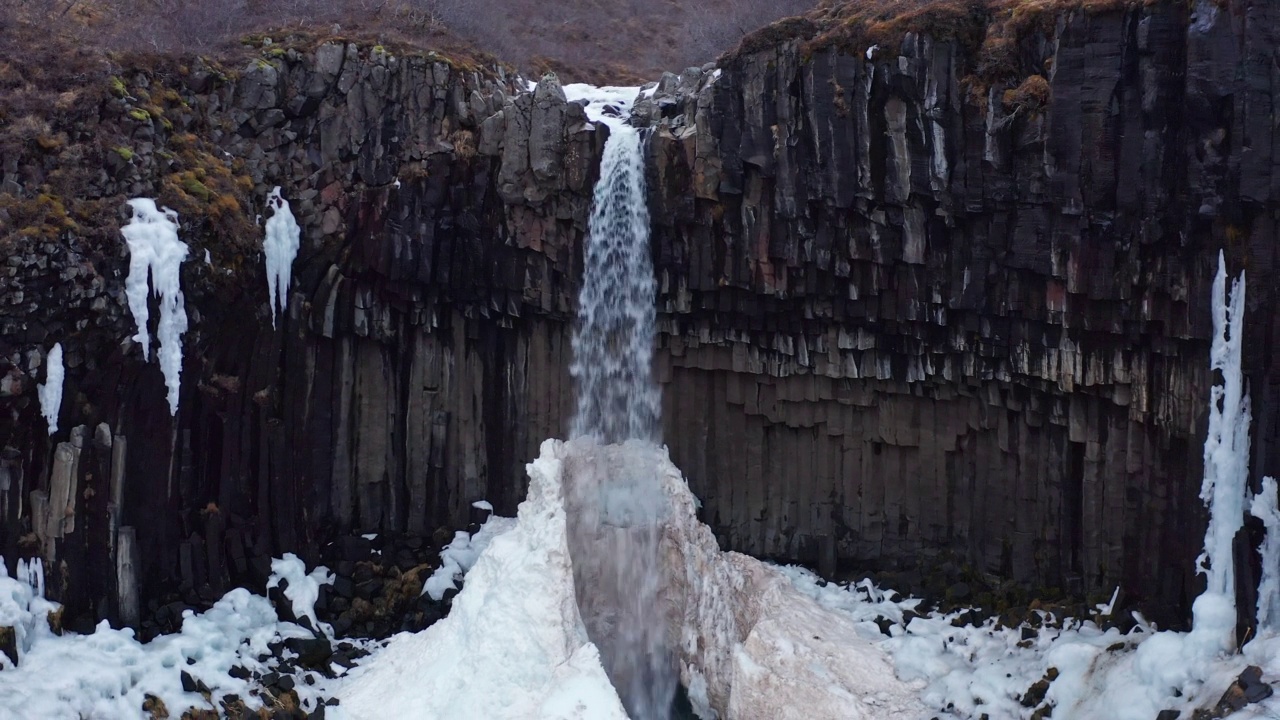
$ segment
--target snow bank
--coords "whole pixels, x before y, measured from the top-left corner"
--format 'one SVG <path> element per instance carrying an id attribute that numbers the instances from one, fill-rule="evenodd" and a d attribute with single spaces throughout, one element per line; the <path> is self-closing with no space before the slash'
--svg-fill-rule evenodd
<path id="1" fill-rule="evenodd" d="M 51 436 L 58 431 L 57 423 L 63 394 L 64 370 L 62 349 L 60 343 L 56 343 L 49 352 L 46 361 L 46 382 L 38 386 L 37 391 L 42 413 L 48 425 L 48 432 Z"/>
<path id="2" fill-rule="evenodd" d="M 311 628 L 323 632 L 328 638 L 333 638 L 332 626 L 318 622 L 314 607 L 319 597 L 319 589 L 321 585 L 331 585 L 336 577 L 325 566 L 318 566 L 308 574 L 301 559 L 292 553 L 287 553 L 281 558 L 273 559 L 271 563 L 272 573 L 267 584 L 268 589 L 278 587 L 283 580 L 286 584 L 284 594 L 290 601 L 294 617 L 309 620 Z"/>
<path id="3" fill-rule="evenodd" d="M 180 265 L 187 256 L 188 248 L 178 237 L 177 213 L 167 208 L 157 209 L 154 199 L 138 198 L 128 201 L 133 210 L 132 221 L 121 229 L 130 251 L 130 267 L 126 282 L 126 296 L 138 330 L 133 339 L 140 344 L 145 360 L 149 359 L 150 347 L 148 295 L 150 289 L 158 296 L 161 315 L 157 330 L 160 342 L 158 357 L 165 378 L 171 415 L 176 415 L 178 406 L 182 357 L 181 337 L 189 327 L 180 282 Z"/>
<path id="4" fill-rule="evenodd" d="M 433 601 L 441 601 L 447 590 L 458 588 L 457 583 L 475 564 L 477 560 L 493 539 L 508 531 L 515 526 L 517 520 L 491 515 L 474 535 L 465 531 L 457 531 L 453 540 L 441 550 L 441 564 L 425 582 L 421 593 L 429 595 Z M 492 511 L 492 506 L 486 502 L 480 501 L 472 505 Z"/>
<path id="5" fill-rule="evenodd" d="M 575 601 L 560 480 L 564 445 L 556 441 L 545 441 L 540 458 L 527 466 L 531 478 L 528 497 L 520 506 L 514 526 L 493 538 L 473 566 L 460 593 L 453 600 L 450 615 L 420 633 L 397 635 L 386 648 L 350 673 L 337 690 L 342 709 L 353 718 L 407 717 L 468 720 L 473 718 L 504 719 L 622 720 L 627 716 L 600 663 L 598 649 L 588 641 Z"/>
<path id="6" fill-rule="evenodd" d="M 343 680 L 338 690 L 342 710 L 356 718 L 624 718 L 623 708 L 603 669 L 597 648 L 589 641 L 577 606 L 566 519 L 566 497 L 569 484 L 595 482 L 614 465 L 634 463 L 640 455 L 655 468 L 672 509 L 662 537 L 664 614 L 672 625 L 668 636 L 679 639 L 680 673 L 694 706 L 704 718 L 913 718 L 926 713 L 917 696 L 920 685 L 897 680 L 887 653 L 866 639 L 861 623 L 825 607 L 792 585 L 783 571 L 746 556 L 720 551 L 710 530 L 695 519 L 695 500 L 665 451 L 643 442 L 599 446 L 587 437 L 568 442 L 544 441 L 540 458 L 529 465 L 530 491 L 510 529 L 496 533 L 480 554 L 445 619 L 415 635 L 401 635 Z M 460 536 L 459 547 L 475 545 Z"/>
<path id="7" fill-rule="evenodd" d="M 268 600 L 241 589 L 233 590 L 202 615 L 186 611 L 181 631 L 140 645 L 129 630 L 113 630 L 104 620 L 91 635 L 54 635 L 47 624 L 47 614 L 58 606 L 42 598 L 43 577 L 38 560 L 33 566 L 19 562 L 18 579 L 8 578 L 0 561 L 0 626 L 14 626 L 18 634 L 19 662 L 16 668 L 0 653 L 0 716 L 17 720 L 73 717 L 112 718 L 141 717 L 146 694 L 159 697 L 174 717 L 189 707 L 218 709 L 200 694 L 183 691 L 181 672 L 208 686 L 215 702 L 227 694 L 236 694 L 254 708 L 262 703 L 251 691 L 251 681 L 230 676 L 229 671 L 234 664 L 251 671 L 266 672 L 268 667 L 257 658 L 270 655 L 269 644 L 282 638 L 311 637 L 311 633 L 291 623 L 280 623 Z M 319 696 L 318 688 L 301 683 L 294 686 L 305 708 L 314 708 Z"/>
<path id="8" fill-rule="evenodd" d="M 287 200 L 282 197 L 281 188 L 276 186 L 267 198 L 267 205 L 272 208 L 273 214 L 265 223 L 264 250 L 269 297 L 273 326 L 275 328 L 277 305 L 281 314 L 287 308 L 288 294 L 291 278 L 291 269 L 300 246 L 300 230 Z"/>

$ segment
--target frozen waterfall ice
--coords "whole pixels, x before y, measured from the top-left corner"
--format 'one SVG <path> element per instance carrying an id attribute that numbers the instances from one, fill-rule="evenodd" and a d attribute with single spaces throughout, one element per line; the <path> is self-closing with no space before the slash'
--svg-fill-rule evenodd
<path id="1" fill-rule="evenodd" d="M 277 307 L 282 314 L 287 307 L 292 266 L 300 246 L 300 230 L 287 200 L 283 198 L 280 187 L 275 187 L 267 198 L 268 205 L 272 208 L 273 214 L 266 222 L 263 242 L 268 285 L 268 301 L 271 308 L 273 327 L 276 323 Z"/>
<path id="2" fill-rule="evenodd" d="M 63 353 L 61 343 L 55 343 L 48 354 L 46 361 L 46 382 L 38 386 L 37 391 L 42 413 L 47 423 L 49 435 L 53 435 L 58 429 L 58 418 L 62 401 L 64 376 Z"/>
<path id="3" fill-rule="evenodd" d="M 158 297 L 161 314 L 157 330 L 160 342 L 158 357 L 166 384 L 171 415 L 177 415 L 182 361 L 181 337 L 189 327 L 180 282 L 180 265 L 188 255 L 188 246 L 178 239 L 178 214 L 168 208 L 158 209 L 154 199 L 138 198 L 128 201 L 134 212 L 130 223 L 121 229 L 130 251 L 130 265 L 126 283 L 126 296 L 138 330 L 133 339 L 141 345 L 144 360 L 149 359 L 150 347 L 148 294 L 150 289 Z"/>
<path id="4" fill-rule="evenodd" d="M 1266 531 L 1259 552 L 1261 559 L 1261 575 L 1257 592 L 1256 618 L 1259 634 L 1265 633 L 1274 634 L 1280 632 L 1280 510 L 1277 506 L 1278 501 L 1277 484 L 1275 478 L 1267 477 L 1262 480 L 1262 491 L 1252 499 L 1250 509 L 1252 515 L 1262 521 Z"/>
<path id="5" fill-rule="evenodd" d="M 1233 545 L 1235 536 L 1243 524 L 1247 486 L 1251 415 L 1249 398 L 1245 391 L 1241 357 L 1245 294 L 1244 273 L 1232 283 L 1230 295 L 1226 293 L 1225 259 L 1220 252 L 1218 271 L 1213 285 L 1211 312 L 1214 330 L 1210 356 L 1210 369 L 1222 373 L 1223 382 L 1211 389 L 1208 432 L 1204 448 L 1204 476 L 1200 496 L 1209 508 L 1210 515 L 1203 552 L 1197 562 L 1198 571 L 1206 575 L 1207 588 L 1193 603 L 1193 634 L 1207 644 L 1217 643 L 1219 649 L 1225 651 L 1234 648 L 1236 619 Z"/>

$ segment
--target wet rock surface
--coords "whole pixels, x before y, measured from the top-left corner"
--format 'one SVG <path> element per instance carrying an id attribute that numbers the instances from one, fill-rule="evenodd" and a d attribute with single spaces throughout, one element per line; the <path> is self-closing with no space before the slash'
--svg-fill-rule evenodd
<path id="1" fill-rule="evenodd" d="M 723 545 L 764 557 L 805 562 L 824 570 L 929 575 L 947 556 L 1034 596 L 1095 596 L 1122 584 L 1132 600 L 1182 616 L 1204 521 L 1198 495 L 1207 376 L 1208 288 L 1218 250 L 1249 272 L 1248 365 L 1258 420 L 1254 471 L 1276 473 L 1276 368 L 1266 349 L 1273 333 L 1276 187 L 1269 121 L 1280 11 L 1264 4 L 1165 3 L 1069 13 L 1018 31 L 1012 73 L 983 75 L 973 43 L 918 29 L 878 48 L 808 42 L 815 23 L 792 23 L 721 64 L 665 77 L 638 112 L 652 129 L 646 149 L 660 315 L 656 374 L 665 385 L 664 435 Z M 524 467 L 542 438 L 563 435 L 572 405 L 569 339 L 592 187 L 606 134 L 550 82 L 526 94 L 512 78 L 437 55 L 401 53 L 339 40 L 262 48 L 260 58 L 228 67 L 200 59 L 115 65 L 90 99 L 49 113 L 49 140 L 0 149 L 5 259 L 0 266 L 0 546 L 6 558 L 44 556 L 51 597 L 67 603 L 67 627 L 89 627 L 100 617 L 163 624 L 263 570 L 263 560 L 291 550 L 314 564 L 332 540 L 367 533 L 420 538 L 473 521 L 471 502 L 484 499 L 509 516 L 524 493 Z M 122 201 L 152 195 L 178 209 L 191 256 L 181 269 L 189 317 L 180 411 L 170 419 L 157 366 L 143 363 L 122 289 L 128 258 L 118 234 Z M 256 218 L 273 186 L 282 186 L 303 231 L 288 311 L 272 331 Z M 408 574 L 396 550 L 350 564 L 336 602 L 358 633 L 396 630 L 365 603 L 401 594 Z M 47 438 L 34 393 L 51 343 L 63 343 L 67 378 L 59 433 Z M 959 578 L 945 584 L 957 602 L 986 590 Z M 357 581 L 362 562 L 382 568 Z"/>

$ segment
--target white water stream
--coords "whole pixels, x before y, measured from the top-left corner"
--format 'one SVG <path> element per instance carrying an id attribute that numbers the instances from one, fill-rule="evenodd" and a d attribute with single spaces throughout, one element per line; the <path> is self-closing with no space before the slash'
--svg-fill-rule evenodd
<path id="1" fill-rule="evenodd" d="M 604 99 L 596 99 L 588 114 L 611 129 L 595 190 L 584 254 L 584 274 L 573 344 L 574 358 L 570 371 L 575 382 L 576 408 L 570 436 L 594 438 L 600 451 L 574 461 L 567 495 L 571 510 L 568 526 L 577 600 L 588 634 L 600 648 L 602 661 L 630 716 L 636 720 L 663 720 L 668 717 L 677 685 L 677 671 L 666 633 L 667 623 L 660 605 L 660 527 L 667 510 L 659 473 L 657 445 L 661 438 L 661 392 L 653 378 L 651 368 L 654 338 L 655 284 L 649 246 L 649 218 L 645 188 L 641 133 L 620 118 L 604 114 Z"/>

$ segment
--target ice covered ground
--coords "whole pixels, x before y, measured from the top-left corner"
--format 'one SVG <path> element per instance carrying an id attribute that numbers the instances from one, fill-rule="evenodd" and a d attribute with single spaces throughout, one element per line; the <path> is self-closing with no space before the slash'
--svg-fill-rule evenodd
<path id="1" fill-rule="evenodd" d="M 441 601 L 448 590 L 457 588 L 464 575 L 473 567 L 480 556 L 494 538 L 515 527 L 515 519 L 490 515 L 488 520 L 473 534 L 466 531 L 457 531 L 453 540 L 440 551 L 441 564 L 425 582 L 422 592 L 437 601 Z M 478 501 L 472 506 L 492 512 L 492 505 L 484 501 Z"/>
<path id="2" fill-rule="evenodd" d="M 900 618 L 917 607 L 916 600 L 903 600 L 866 582 L 850 585 L 827 584 L 805 569 L 787 568 L 793 582 L 823 606 L 864 621 L 884 616 L 895 623 L 878 643 L 891 654 L 898 677 L 926 682 L 920 697 L 932 711 L 927 717 L 954 718 L 1031 718 L 1051 705 L 1053 719 L 1155 720 L 1162 710 L 1175 710 L 1180 718 L 1190 718 L 1194 709 L 1213 706 L 1248 665 L 1260 666 L 1264 682 L 1280 682 L 1280 640 L 1274 636 L 1255 638 L 1238 654 L 1200 655 L 1188 647 L 1192 634 L 1160 631 L 1141 621 L 1130 633 L 1101 628 L 1093 619 L 1054 618 L 1043 611 L 1038 626 L 1001 627 L 994 617 L 981 624 L 952 624 L 962 613 L 930 613 L 902 623 Z M 1250 718 L 1280 718 L 1280 699 L 1273 697 L 1227 716 L 1239 720 Z M 1038 682 L 1054 679 L 1029 693 Z"/>
<path id="3" fill-rule="evenodd" d="M 255 678 L 277 669 L 278 656 L 272 647 L 293 638 L 313 639 L 314 633 L 294 623 L 281 621 L 269 601 L 242 588 L 231 591 L 203 614 L 186 613 L 181 631 L 139 644 L 131 629 L 113 630 L 104 620 L 92 634 L 54 634 L 48 618 L 59 606 L 43 598 L 43 572 L 37 560 L 33 565 L 19 561 L 17 577 L 9 577 L 0 562 L 0 627 L 15 628 L 17 664 L 0 652 L 0 718 L 7 720 L 48 720 L 54 718 L 149 718 L 143 707 L 164 708 L 175 718 L 188 708 L 218 711 L 226 696 L 237 696 L 250 710 L 272 703 Z M 300 560 L 290 555 L 273 562 L 273 582 L 293 579 L 283 593 L 300 614 L 312 617 L 317 586 L 328 573 L 320 567 L 308 576 Z M 326 692 L 323 676 L 311 672 L 314 684 L 306 683 L 301 674 L 293 689 L 304 711 L 314 711 Z M 345 672 L 345 668 L 333 667 L 333 673 Z"/>

